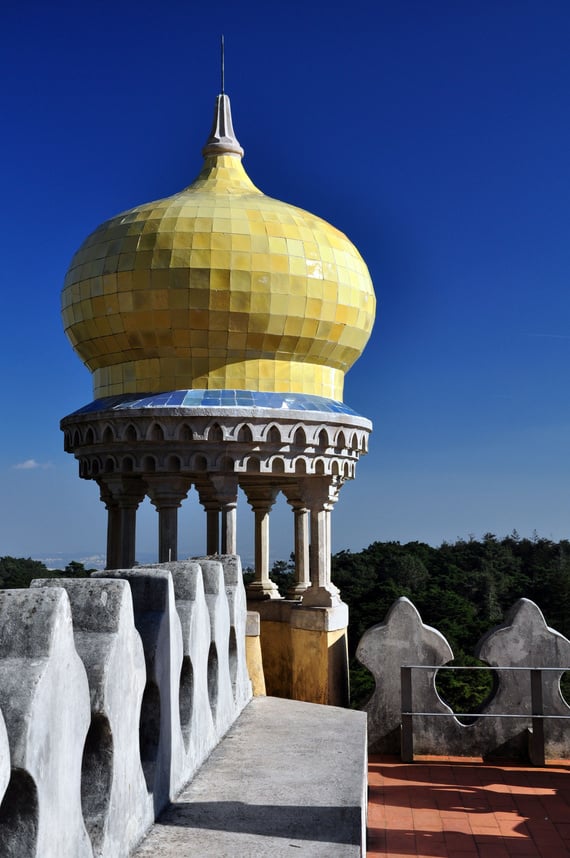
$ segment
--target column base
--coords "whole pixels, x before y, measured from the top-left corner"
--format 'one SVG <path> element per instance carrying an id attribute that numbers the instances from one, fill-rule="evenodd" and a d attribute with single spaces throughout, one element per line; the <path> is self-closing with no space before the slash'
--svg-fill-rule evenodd
<path id="1" fill-rule="evenodd" d="M 311 607 L 334 608 L 339 607 L 342 603 L 339 590 L 334 584 L 330 583 L 324 586 L 310 586 L 303 594 L 302 603 L 304 607 Z"/>
<path id="2" fill-rule="evenodd" d="M 305 583 L 295 583 L 287 592 L 287 599 L 302 599 L 307 591 L 311 586 L 310 582 Z"/>
<path id="3" fill-rule="evenodd" d="M 253 601 L 261 601 L 271 599 L 280 599 L 284 598 L 280 594 L 277 585 L 271 581 L 265 581 L 261 582 L 257 581 L 252 581 L 246 588 L 247 599 Z"/>

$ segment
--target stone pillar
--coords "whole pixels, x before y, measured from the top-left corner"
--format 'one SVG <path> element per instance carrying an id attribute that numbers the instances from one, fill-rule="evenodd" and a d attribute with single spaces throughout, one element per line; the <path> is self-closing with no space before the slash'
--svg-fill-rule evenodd
<path id="1" fill-rule="evenodd" d="M 155 474 L 147 477 L 147 489 L 151 502 L 157 510 L 159 519 L 159 538 L 158 559 L 159 563 L 174 561 L 178 560 L 178 510 L 184 498 L 186 497 L 191 484 L 188 479 L 165 474 Z"/>
<path id="2" fill-rule="evenodd" d="M 107 520 L 106 563 L 106 569 L 114 569 L 120 567 L 120 513 L 118 503 L 113 498 L 111 494 L 101 482 L 99 482 L 100 490 L 100 497 L 106 508 L 108 513 Z"/>
<path id="3" fill-rule="evenodd" d="M 205 507 L 206 511 L 206 552 L 208 556 L 212 556 L 220 552 L 220 515 L 219 504 L 215 503 Z"/>
<path id="4" fill-rule="evenodd" d="M 206 556 L 212 556 L 220 553 L 220 519 L 221 505 L 216 495 L 215 489 L 211 483 L 210 479 L 206 477 L 195 482 L 196 488 L 198 492 L 200 504 L 203 506 L 206 513 Z"/>
<path id="5" fill-rule="evenodd" d="M 284 489 L 287 499 L 294 512 L 294 542 L 295 564 L 295 582 L 286 595 L 291 599 L 301 598 L 311 584 L 310 577 L 310 560 L 309 551 L 310 547 L 309 536 L 309 510 L 303 501 L 299 498 L 298 493 L 293 489 Z"/>
<path id="6" fill-rule="evenodd" d="M 141 477 L 116 475 L 106 475 L 98 478 L 101 496 L 108 511 L 107 550 L 107 569 L 132 568 L 135 564 L 136 534 L 136 512 L 146 493 L 146 484 Z"/>
<path id="7" fill-rule="evenodd" d="M 255 578 L 247 587 L 248 599 L 257 600 L 281 598 L 277 586 L 269 577 L 269 515 L 280 488 L 273 485 L 265 485 L 258 483 L 245 483 L 243 487 L 250 505 L 254 511 L 255 519 Z"/>
<path id="8" fill-rule="evenodd" d="M 221 539 L 221 554 L 237 554 L 237 501 L 238 485 L 237 478 L 232 474 L 212 474 L 210 478 L 221 513 L 222 522 Z"/>
<path id="9" fill-rule="evenodd" d="M 337 477 L 317 476 L 304 478 L 300 486 L 303 500 L 310 511 L 310 577 L 311 585 L 303 594 L 303 606 L 334 608 L 341 603 L 339 589 L 331 582 L 331 531 L 330 514 L 337 499 L 341 484 Z"/>

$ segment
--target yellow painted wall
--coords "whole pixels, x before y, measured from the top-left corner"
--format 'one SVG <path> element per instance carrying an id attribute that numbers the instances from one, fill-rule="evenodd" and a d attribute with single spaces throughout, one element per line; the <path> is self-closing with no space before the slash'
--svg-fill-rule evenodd
<path id="1" fill-rule="evenodd" d="M 246 638 L 246 661 L 249 675 L 252 685 L 253 696 L 265 696 L 266 690 L 260 638 L 259 636 L 252 636 L 248 635 Z"/>
<path id="2" fill-rule="evenodd" d="M 344 706 L 348 705 L 348 661 L 346 628 L 330 632 L 291 628 L 292 646 L 292 697 L 295 699 L 324 704 Z"/>
<path id="3" fill-rule="evenodd" d="M 291 628 L 287 622 L 281 622 L 262 620 L 261 625 L 261 646 L 267 694 L 271 696 L 294 699 L 292 692 L 292 677 Z"/>

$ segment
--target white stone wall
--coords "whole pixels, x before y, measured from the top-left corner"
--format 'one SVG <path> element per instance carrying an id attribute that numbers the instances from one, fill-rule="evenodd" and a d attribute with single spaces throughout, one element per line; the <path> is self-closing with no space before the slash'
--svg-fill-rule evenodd
<path id="1" fill-rule="evenodd" d="M 0 590 L 0 856 L 12 858 L 126 858 L 148 830 L 160 810 L 177 795 L 225 733 L 251 697 L 244 643 L 246 609 L 239 557 L 222 557 L 99 573 L 84 580 L 61 579 L 35 580 L 29 590 Z"/>

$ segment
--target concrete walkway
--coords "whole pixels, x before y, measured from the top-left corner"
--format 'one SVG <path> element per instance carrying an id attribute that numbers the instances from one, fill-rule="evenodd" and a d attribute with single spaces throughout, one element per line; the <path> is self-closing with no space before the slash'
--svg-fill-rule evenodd
<path id="1" fill-rule="evenodd" d="M 292 858 L 296 855 L 327 858 L 360 858 L 365 834 L 366 790 L 366 714 L 360 712 L 281 699 L 260 697 L 254 699 L 175 803 L 168 808 L 134 855 L 138 858 L 215 858 Z"/>
<path id="2" fill-rule="evenodd" d="M 512 765 L 489 765 L 476 760 L 441 758 L 421 758 L 413 764 L 405 764 L 394 758 L 374 756 L 369 760 L 369 817 L 368 858 L 419 858 L 531 858 L 568 858 L 570 854 L 570 764 L 566 761 L 543 768 Z"/>

